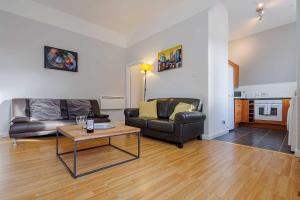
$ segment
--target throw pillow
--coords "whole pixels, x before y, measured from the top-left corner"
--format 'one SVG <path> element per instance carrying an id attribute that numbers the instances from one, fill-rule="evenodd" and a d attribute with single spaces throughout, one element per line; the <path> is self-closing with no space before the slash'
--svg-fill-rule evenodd
<path id="1" fill-rule="evenodd" d="M 91 105 L 90 100 L 79 100 L 73 99 L 75 100 L 69 99 L 71 100 L 67 100 L 67 104 L 68 110 L 69 119 L 76 119 L 76 116 L 87 116 L 87 115 L 92 109 Z"/>
<path id="2" fill-rule="evenodd" d="M 175 115 L 180 112 L 191 112 L 195 111 L 195 109 L 194 105 L 185 103 L 180 102 L 182 103 L 177 104 L 175 108 L 173 113 L 172 114 L 169 118 L 170 120 L 174 120 L 175 119 Z"/>
<path id="3" fill-rule="evenodd" d="M 140 102 L 139 107 L 139 117 L 150 118 L 157 118 L 157 102 L 155 99 L 154 101 L 146 102 Z"/>
<path id="4" fill-rule="evenodd" d="M 62 119 L 61 112 L 60 104 L 60 100 L 54 99 L 31 99 L 29 100 L 30 116 L 30 120 L 35 120 L 39 121 L 46 120 L 58 120 Z"/>

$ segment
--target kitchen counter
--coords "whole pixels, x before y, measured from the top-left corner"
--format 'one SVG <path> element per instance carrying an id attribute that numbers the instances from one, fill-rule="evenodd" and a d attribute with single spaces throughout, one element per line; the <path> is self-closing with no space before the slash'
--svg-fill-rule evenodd
<path id="1" fill-rule="evenodd" d="M 293 99 L 290 97 L 278 97 L 270 98 L 272 97 L 264 98 L 252 98 L 238 97 L 234 97 L 234 99 L 241 100 L 278 100 L 289 99 Z"/>

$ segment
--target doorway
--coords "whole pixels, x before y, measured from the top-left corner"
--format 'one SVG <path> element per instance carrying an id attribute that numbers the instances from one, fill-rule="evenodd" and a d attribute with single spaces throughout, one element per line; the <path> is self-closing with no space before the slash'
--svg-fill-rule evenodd
<path id="1" fill-rule="evenodd" d="M 230 131 L 234 129 L 235 128 L 234 121 L 234 72 L 233 65 L 232 67 L 229 63 L 228 68 L 228 101 L 228 128 Z"/>
<path id="2" fill-rule="evenodd" d="M 143 73 L 141 73 L 139 64 L 135 64 L 131 65 L 128 65 L 126 75 L 127 85 L 126 83 L 127 97 L 127 107 L 130 108 L 138 108 L 141 101 L 143 101 L 144 91 L 143 89 L 144 85 L 144 77 Z"/>

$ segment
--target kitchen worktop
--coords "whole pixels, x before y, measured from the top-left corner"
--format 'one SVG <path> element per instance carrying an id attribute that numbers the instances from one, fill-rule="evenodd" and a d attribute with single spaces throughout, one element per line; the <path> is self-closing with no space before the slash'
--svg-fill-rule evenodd
<path id="1" fill-rule="evenodd" d="M 241 100 L 278 100 L 287 99 L 291 99 L 291 97 L 278 97 L 270 98 L 272 97 L 264 98 L 252 98 L 238 97 L 234 97 L 234 99 Z"/>

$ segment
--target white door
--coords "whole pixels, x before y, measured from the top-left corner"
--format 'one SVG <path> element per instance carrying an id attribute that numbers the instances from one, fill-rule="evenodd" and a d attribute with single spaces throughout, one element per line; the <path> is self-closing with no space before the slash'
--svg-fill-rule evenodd
<path id="1" fill-rule="evenodd" d="M 130 108 L 138 108 L 139 106 L 140 101 L 143 101 L 143 73 L 140 72 L 139 64 L 134 66 L 130 67 L 129 73 L 130 79 L 129 77 L 130 82 L 129 93 L 130 97 L 129 98 L 129 102 Z"/>
<path id="2" fill-rule="evenodd" d="M 228 72 L 229 72 L 228 78 L 229 76 L 228 82 L 229 80 L 228 85 L 229 92 L 228 97 L 229 98 L 228 101 L 229 105 L 228 106 L 228 122 L 227 127 L 228 125 L 229 130 L 233 130 L 234 128 L 234 73 L 233 66 L 232 68 L 229 64 L 229 68 Z"/>

